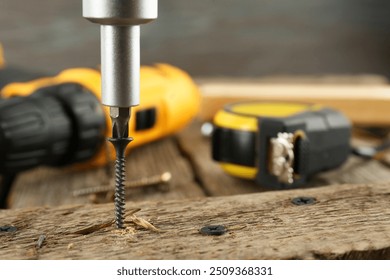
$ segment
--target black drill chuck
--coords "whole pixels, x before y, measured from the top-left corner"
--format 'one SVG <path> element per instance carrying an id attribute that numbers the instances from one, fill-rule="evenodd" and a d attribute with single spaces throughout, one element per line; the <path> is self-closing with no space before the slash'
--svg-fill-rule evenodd
<path id="1" fill-rule="evenodd" d="M 51 166 L 61 166 L 84 161 L 94 156 L 103 143 L 104 139 L 106 122 L 104 112 L 96 96 L 78 84 L 72 83 L 67 83 L 39 89 L 31 95 L 0 100 L 0 173 L 15 173 L 42 165 Z"/>

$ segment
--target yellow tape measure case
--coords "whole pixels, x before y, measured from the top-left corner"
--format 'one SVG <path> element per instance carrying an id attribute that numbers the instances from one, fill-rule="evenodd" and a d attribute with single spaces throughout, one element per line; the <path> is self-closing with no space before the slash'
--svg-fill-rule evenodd
<path id="1" fill-rule="evenodd" d="M 214 119 L 214 130 L 212 138 L 212 158 L 219 162 L 224 171 L 234 176 L 254 180 L 261 186 L 275 188 L 282 188 L 297 187 L 306 183 L 309 177 L 319 172 L 335 168 L 344 163 L 351 151 L 350 145 L 351 123 L 343 114 L 333 109 L 316 105 L 296 103 L 264 102 L 240 102 L 227 105 L 217 113 Z"/>

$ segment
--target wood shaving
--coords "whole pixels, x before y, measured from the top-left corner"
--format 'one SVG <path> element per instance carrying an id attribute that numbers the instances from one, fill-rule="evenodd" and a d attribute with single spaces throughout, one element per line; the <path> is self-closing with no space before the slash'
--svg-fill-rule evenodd
<path id="1" fill-rule="evenodd" d="M 134 214 L 128 217 L 130 221 L 139 226 L 140 226 L 145 229 L 150 230 L 154 232 L 161 232 L 161 230 L 160 230 L 150 223 L 144 219 L 142 218 L 140 218 L 136 217 Z"/>
<path id="2" fill-rule="evenodd" d="M 74 248 L 74 243 L 69 243 L 67 247 L 68 250 L 70 250 Z"/>
<path id="3" fill-rule="evenodd" d="M 111 221 L 100 224 L 94 225 L 78 230 L 73 233 L 76 234 L 80 234 L 85 235 L 90 234 L 99 230 L 107 227 L 113 224 L 113 223 L 112 219 Z"/>
<path id="4" fill-rule="evenodd" d="M 43 235 L 40 235 L 37 241 L 36 248 L 41 248 L 46 238 L 46 235 L 42 234 Z"/>

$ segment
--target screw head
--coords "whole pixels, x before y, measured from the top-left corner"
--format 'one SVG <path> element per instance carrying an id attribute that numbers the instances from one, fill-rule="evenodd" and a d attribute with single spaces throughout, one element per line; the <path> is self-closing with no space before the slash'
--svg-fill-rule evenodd
<path id="1" fill-rule="evenodd" d="M 304 205 L 310 205 L 316 203 L 316 199 L 313 197 L 297 197 L 291 200 L 291 202 L 295 205 L 299 206 Z"/>
<path id="2" fill-rule="evenodd" d="M 13 226 L 0 226 L 0 233 L 3 232 L 8 232 L 12 233 L 17 231 L 17 228 Z"/>
<path id="3" fill-rule="evenodd" d="M 221 225 L 207 225 L 209 226 L 205 226 L 200 229 L 200 233 L 204 234 L 205 235 L 213 235 L 217 236 L 222 235 L 227 231 L 225 227 Z"/>

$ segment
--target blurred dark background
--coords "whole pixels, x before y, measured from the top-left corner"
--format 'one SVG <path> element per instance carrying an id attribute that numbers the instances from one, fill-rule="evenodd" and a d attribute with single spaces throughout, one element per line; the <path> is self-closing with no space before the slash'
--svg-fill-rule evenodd
<path id="1" fill-rule="evenodd" d="M 160 0 L 159 19 L 153 23 L 142 27 L 142 63 L 167 62 L 183 68 L 195 76 L 248 76 L 346 74 L 378 74 L 390 77 L 390 1 L 385 0 L 224 0 Z M 96 66 L 99 62 L 99 27 L 82 18 L 81 0 L 0 0 L 0 40 L 4 47 L 8 64 L 29 70 L 50 73 L 55 73 L 65 68 L 81 66 Z"/>

